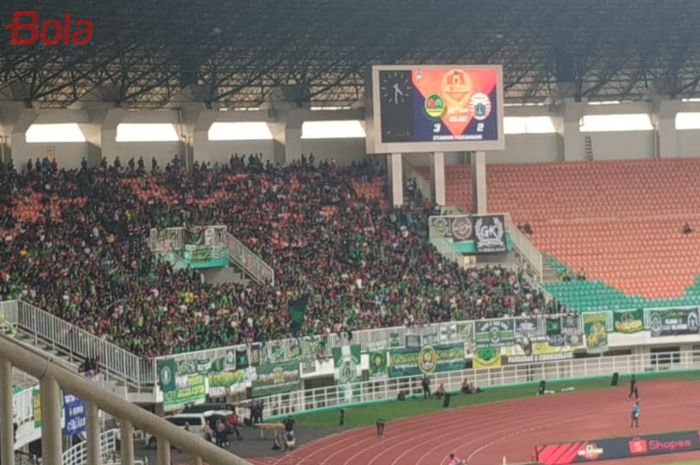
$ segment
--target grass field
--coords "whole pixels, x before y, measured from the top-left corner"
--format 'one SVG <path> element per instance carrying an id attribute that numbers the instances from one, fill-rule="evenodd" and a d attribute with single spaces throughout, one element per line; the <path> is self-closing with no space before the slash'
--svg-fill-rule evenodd
<path id="1" fill-rule="evenodd" d="M 421 396 L 408 398 L 403 402 L 392 400 L 345 407 L 345 428 L 353 428 L 374 425 L 377 419 L 393 420 L 423 415 L 444 410 L 441 400 L 424 400 Z M 450 408 L 460 408 L 532 397 L 536 397 L 538 382 L 522 385 L 490 388 L 477 395 L 456 394 L 451 397 Z M 612 389 L 610 385 L 610 377 L 590 379 L 547 382 L 547 390 L 559 392 L 567 387 L 575 390 L 556 395 L 566 395 L 577 392 Z M 339 407 L 326 410 L 294 415 L 298 425 L 306 427 L 331 427 L 339 425 Z M 700 372 L 678 372 L 676 373 L 657 373 L 636 375 L 639 382 L 648 379 L 659 379 L 686 382 L 700 381 Z M 619 386 L 626 388 L 629 378 L 625 376 L 620 377 Z M 685 464 L 674 464 L 679 465 L 700 464 L 700 462 L 689 462 Z M 643 383 L 640 382 L 640 393 L 643 397 Z"/>

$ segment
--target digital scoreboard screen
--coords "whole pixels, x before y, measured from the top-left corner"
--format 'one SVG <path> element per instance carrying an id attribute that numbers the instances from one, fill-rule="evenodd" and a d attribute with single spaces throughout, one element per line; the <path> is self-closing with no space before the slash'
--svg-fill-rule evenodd
<path id="1" fill-rule="evenodd" d="M 372 70 L 372 136 L 367 149 L 376 153 L 395 153 L 437 151 L 475 151 L 500 150 L 504 149 L 503 124 L 503 107 L 502 68 L 498 66 L 375 66 Z"/>

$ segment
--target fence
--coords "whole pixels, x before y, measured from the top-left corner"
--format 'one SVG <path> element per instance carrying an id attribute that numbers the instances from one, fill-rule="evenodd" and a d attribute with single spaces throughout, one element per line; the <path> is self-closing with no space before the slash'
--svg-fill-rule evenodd
<path id="1" fill-rule="evenodd" d="M 42 344 L 49 347 L 52 351 L 67 355 L 70 363 L 80 363 L 88 357 L 99 357 L 100 367 L 107 381 L 112 380 L 140 391 L 147 387 L 151 390 L 155 378 L 153 365 L 151 359 L 143 359 L 113 344 L 28 303 L 19 301 L 0 303 L 0 313 L 17 328 L 32 338 L 35 345 Z"/>
<path id="2" fill-rule="evenodd" d="M 250 250 L 241 242 L 228 232 L 226 234 L 226 246 L 229 252 L 229 259 L 244 270 L 250 277 L 258 283 L 268 282 L 273 286 L 275 282 L 274 270 L 257 255 Z"/>
<path id="3" fill-rule="evenodd" d="M 509 234 L 514 247 L 518 252 L 523 260 L 530 264 L 538 279 L 541 280 L 543 276 L 543 270 L 544 262 L 543 255 L 532 243 L 525 234 L 522 233 L 517 226 L 513 224 L 510 215 L 505 215 L 506 229 Z"/>
<path id="4" fill-rule="evenodd" d="M 118 429 L 112 429 L 101 433 L 100 438 L 100 463 L 110 463 L 121 462 L 118 445 L 120 437 L 120 433 Z M 87 462 L 87 441 L 81 441 L 81 442 L 63 452 L 63 465 L 85 465 Z"/>
<path id="5" fill-rule="evenodd" d="M 431 244 L 435 247 L 442 256 L 451 261 L 457 264 L 461 267 L 463 267 L 465 263 L 465 257 L 459 252 L 455 249 L 453 245 L 448 242 L 445 238 L 431 238 L 430 240 Z"/>
<path id="6" fill-rule="evenodd" d="M 431 376 L 431 386 L 436 387 L 441 383 L 449 393 L 459 391 L 465 379 L 480 388 L 514 385 L 537 382 L 541 380 L 549 381 L 609 376 L 613 373 L 626 374 L 648 372 L 700 370 L 700 351 L 675 352 L 575 359 L 502 366 L 498 368 L 475 370 L 468 370 L 439 373 Z M 322 409 L 333 408 L 355 404 L 396 399 L 401 391 L 407 395 L 422 395 L 421 376 L 413 377 L 373 380 L 347 385 L 337 385 L 271 396 L 264 399 L 267 414 L 274 417 Z"/>

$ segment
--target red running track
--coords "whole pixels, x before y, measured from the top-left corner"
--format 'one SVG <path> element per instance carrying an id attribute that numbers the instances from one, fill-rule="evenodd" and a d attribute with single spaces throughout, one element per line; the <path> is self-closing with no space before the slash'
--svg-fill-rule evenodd
<path id="1" fill-rule="evenodd" d="M 640 428 L 631 430 L 629 423 L 632 402 L 627 399 L 627 390 L 622 388 L 593 392 L 561 394 L 453 410 L 387 423 L 384 438 L 377 438 L 374 427 L 358 429 L 313 441 L 281 457 L 263 457 L 251 461 L 261 465 L 447 465 L 447 455 L 451 452 L 469 461 L 469 465 L 501 465 L 504 455 L 509 463 L 534 461 L 534 446 L 539 443 L 594 439 L 695 429 L 700 429 L 700 396 L 696 395 L 698 383 L 656 382 L 640 383 Z M 670 455 L 630 460 L 600 462 L 607 465 L 628 463 L 642 465 L 672 462 Z M 700 458 L 700 452 L 677 454 L 680 461 Z"/>

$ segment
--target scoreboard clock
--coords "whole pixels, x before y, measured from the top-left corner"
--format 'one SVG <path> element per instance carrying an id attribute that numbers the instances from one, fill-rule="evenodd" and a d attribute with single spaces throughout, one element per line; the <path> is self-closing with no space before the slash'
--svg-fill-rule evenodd
<path id="1" fill-rule="evenodd" d="M 448 151 L 487 151 L 504 149 L 502 68 L 498 66 L 436 66 L 373 66 L 370 85 L 371 100 L 368 110 L 368 153 L 398 153 Z"/>

